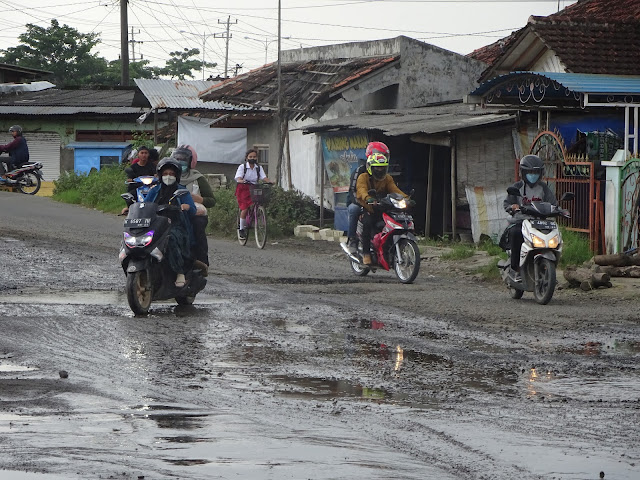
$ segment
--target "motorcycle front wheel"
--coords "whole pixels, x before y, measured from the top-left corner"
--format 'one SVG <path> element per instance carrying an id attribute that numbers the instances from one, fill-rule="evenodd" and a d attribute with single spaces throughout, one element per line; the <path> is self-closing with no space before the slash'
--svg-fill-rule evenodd
<path id="1" fill-rule="evenodd" d="M 395 248 L 395 263 L 394 261 L 395 272 L 399 280 L 403 283 L 408 284 L 413 282 L 419 273 L 420 263 L 420 253 L 418 245 L 413 240 L 401 238 Z"/>
<path id="2" fill-rule="evenodd" d="M 548 259 L 544 258 L 535 264 L 534 273 L 535 278 L 534 293 L 535 299 L 538 304 L 545 305 L 551 300 L 556 286 L 556 265 Z"/>
<path id="3" fill-rule="evenodd" d="M 265 247 L 267 239 L 267 220 L 265 207 L 261 205 L 256 208 L 255 214 L 255 224 L 254 226 L 256 243 L 259 249 L 263 249 Z"/>
<path id="4" fill-rule="evenodd" d="M 30 195 L 35 195 L 40 189 L 41 185 L 41 181 L 40 177 L 36 174 L 32 172 L 27 172 L 21 176 L 18 180 L 18 188 L 22 193 Z"/>
<path id="5" fill-rule="evenodd" d="M 152 291 L 149 277 L 146 271 L 131 272 L 127 276 L 127 285 L 126 283 L 127 299 L 130 307 L 134 314 L 139 315 L 147 315 L 151 304 L 152 295 Z"/>

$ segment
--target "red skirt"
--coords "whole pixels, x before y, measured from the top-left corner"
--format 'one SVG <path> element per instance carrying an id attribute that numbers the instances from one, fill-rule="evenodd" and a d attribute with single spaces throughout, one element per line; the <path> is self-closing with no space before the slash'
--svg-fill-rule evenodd
<path id="1" fill-rule="evenodd" d="M 249 184 L 237 184 L 235 194 L 240 209 L 243 210 L 248 209 L 252 204 Z"/>

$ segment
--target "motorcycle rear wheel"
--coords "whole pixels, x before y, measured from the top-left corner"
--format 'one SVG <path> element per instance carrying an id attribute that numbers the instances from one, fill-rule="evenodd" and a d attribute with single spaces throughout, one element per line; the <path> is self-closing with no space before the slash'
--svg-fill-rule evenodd
<path id="1" fill-rule="evenodd" d="M 352 260 L 351 263 L 351 267 L 356 276 L 365 276 L 370 272 L 370 268 L 365 266 L 362 264 L 358 262 Z"/>
<path id="2" fill-rule="evenodd" d="M 18 188 L 22 193 L 30 195 L 34 195 L 40 190 L 41 186 L 41 179 L 36 173 L 32 172 L 27 172 L 21 176 L 18 180 Z"/>
<path id="3" fill-rule="evenodd" d="M 420 253 L 419 248 L 414 241 L 406 238 L 401 238 L 396 246 L 394 266 L 395 272 L 398 278 L 402 283 L 409 284 L 413 282 L 419 273 L 420 263 Z"/>
<path id="4" fill-rule="evenodd" d="M 556 265 L 548 259 L 543 258 L 535 265 L 534 274 L 535 275 L 534 296 L 538 304 L 545 305 L 551 300 L 556 286 Z"/>
<path id="5" fill-rule="evenodd" d="M 139 315 L 147 315 L 151 304 L 152 295 L 152 291 L 148 275 L 146 271 L 136 271 L 128 274 L 126 287 L 127 295 L 127 299 L 130 307 L 134 314 Z"/>

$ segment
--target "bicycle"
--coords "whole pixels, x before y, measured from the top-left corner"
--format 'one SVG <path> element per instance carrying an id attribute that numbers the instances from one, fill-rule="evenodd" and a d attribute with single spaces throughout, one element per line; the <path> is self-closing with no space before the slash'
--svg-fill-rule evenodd
<path id="1" fill-rule="evenodd" d="M 249 184 L 252 203 L 247 212 L 245 223 L 245 237 L 241 236 L 239 227 L 240 225 L 240 208 L 238 208 L 237 215 L 237 234 L 239 243 L 244 246 L 247 242 L 249 235 L 249 229 L 253 227 L 255 232 L 255 238 L 257 247 L 261 249 L 265 248 L 267 237 L 267 219 L 265 206 L 269 199 L 272 184 L 268 183 L 263 183 L 259 184 Z"/>

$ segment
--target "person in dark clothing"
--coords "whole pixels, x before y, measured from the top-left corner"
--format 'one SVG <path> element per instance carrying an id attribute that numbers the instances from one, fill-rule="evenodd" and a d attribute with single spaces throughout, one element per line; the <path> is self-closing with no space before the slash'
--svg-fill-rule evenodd
<path id="1" fill-rule="evenodd" d="M 22 136 L 22 128 L 18 125 L 12 125 L 9 130 L 13 137 L 13 140 L 9 143 L 5 145 L 0 145 L 0 152 L 6 152 L 10 154 L 8 159 L 2 159 L 0 164 L 3 170 L 2 174 L 19 167 L 23 165 L 29 161 L 29 151 L 26 139 Z M 2 165 L 6 163 L 6 168 Z"/>
<path id="2" fill-rule="evenodd" d="M 512 185 L 519 190 L 521 196 L 507 195 L 503 203 L 504 210 L 513 216 L 509 220 L 509 240 L 511 255 L 511 267 L 510 276 L 514 282 L 522 281 L 519 269 L 521 247 L 524 241 L 521 228 L 522 218 L 518 215 L 521 205 L 529 204 L 533 201 L 541 201 L 548 202 L 554 205 L 558 204 L 556 197 L 547 184 L 543 181 L 544 163 L 537 155 L 525 155 L 520 162 L 520 180 Z"/>
<path id="3" fill-rule="evenodd" d="M 125 169 L 125 172 L 130 180 L 140 176 L 154 176 L 156 173 L 156 166 L 149 159 L 149 148 L 142 146 L 138 152 L 138 156 L 130 166 Z M 135 182 L 134 182 L 130 182 L 128 186 L 128 191 L 133 194 L 138 186 Z"/>

